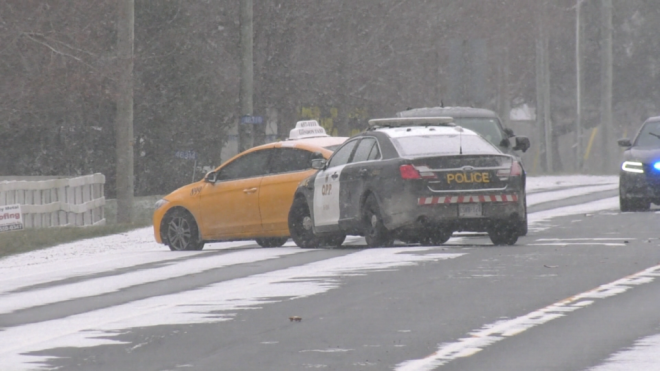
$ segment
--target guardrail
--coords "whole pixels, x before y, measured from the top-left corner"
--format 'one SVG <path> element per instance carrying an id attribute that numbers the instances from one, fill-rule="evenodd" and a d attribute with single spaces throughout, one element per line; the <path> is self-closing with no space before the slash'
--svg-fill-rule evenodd
<path id="1" fill-rule="evenodd" d="M 102 225 L 106 223 L 104 211 L 105 201 L 104 192 L 105 176 L 99 173 L 80 177 L 42 180 L 32 180 L 0 181 L 0 206 L 20 204 L 25 228 L 55 227 L 62 226 L 81 226 Z"/>

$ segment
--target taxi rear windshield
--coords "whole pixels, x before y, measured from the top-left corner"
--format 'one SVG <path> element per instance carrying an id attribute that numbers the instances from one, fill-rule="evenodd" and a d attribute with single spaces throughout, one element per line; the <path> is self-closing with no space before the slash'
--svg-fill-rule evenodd
<path id="1" fill-rule="evenodd" d="M 403 157 L 409 157 L 439 155 L 457 155 L 461 153 L 462 146 L 462 154 L 497 154 L 501 153 L 500 151 L 480 137 L 473 135 L 460 135 L 438 135 L 414 136 L 394 138 L 392 140 L 399 153 Z"/>

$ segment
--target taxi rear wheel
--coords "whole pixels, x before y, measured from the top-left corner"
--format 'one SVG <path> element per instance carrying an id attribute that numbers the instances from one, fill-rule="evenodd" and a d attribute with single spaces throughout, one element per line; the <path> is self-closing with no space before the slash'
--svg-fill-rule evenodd
<path id="1" fill-rule="evenodd" d="M 303 198 L 295 198 L 290 210 L 288 220 L 288 225 L 291 236 L 296 245 L 302 248 L 315 248 L 319 246 L 320 242 L 318 237 L 314 235 L 311 217 L 307 203 Z"/>
<path id="2" fill-rule="evenodd" d="M 193 217 L 188 213 L 180 210 L 176 210 L 167 218 L 166 228 L 167 244 L 171 251 L 187 251 L 202 250 L 204 246 L 204 242 L 199 240 L 198 227 Z"/>
<path id="3" fill-rule="evenodd" d="M 513 245 L 517 242 L 519 235 L 519 227 L 514 224 L 506 222 L 502 222 L 500 223 L 496 223 L 489 228 L 488 233 L 489 237 L 494 245 Z"/>
<path id="4" fill-rule="evenodd" d="M 382 221 L 382 218 L 377 200 L 373 195 L 369 195 L 366 200 L 363 209 L 364 236 L 369 247 L 375 247 L 392 246 L 394 239 L 391 234 L 384 225 Z"/>
<path id="5" fill-rule="evenodd" d="M 284 245 L 288 239 L 288 238 L 284 237 L 280 238 L 277 237 L 273 238 L 257 238 L 256 241 L 260 246 L 265 248 L 276 247 L 280 247 Z"/>

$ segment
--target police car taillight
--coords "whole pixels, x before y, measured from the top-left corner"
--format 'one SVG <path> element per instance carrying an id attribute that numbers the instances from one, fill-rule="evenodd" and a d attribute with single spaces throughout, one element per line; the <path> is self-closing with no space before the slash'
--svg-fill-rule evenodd
<path id="1" fill-rule="evenodd" d="M 408 164 L 400 166 L 400 171 L 402 179 L 437 179 L 437 177 L 428 167 L 424 165 L 420 166 L 416 166 Z"/>
<path id="2" fill-rule="evenodd" d="M 497 176 L 501 178 L 505 178 L 513 176 L 521 176 L 522 174 L 522 168 L 519 162 L 515 161 L 512 161 L 512 166 L 508 169 L 501 169 L 497 171 Z"/>
<path id="3" fill-rule="evenodd" d="M 400 166 L 400 170 L 401 178 L 409 180 L 410 179 L 421 179 L 421 176 L 419 172 L 413 165 L 408 164 L 406 165 L 402 165 Z"/>

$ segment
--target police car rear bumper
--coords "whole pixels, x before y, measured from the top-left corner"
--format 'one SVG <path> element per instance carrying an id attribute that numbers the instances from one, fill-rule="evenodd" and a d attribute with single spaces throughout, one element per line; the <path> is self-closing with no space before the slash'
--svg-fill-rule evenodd
<path id="1" fill-rule="evenodd" d="M 521 221 L 525 219 L 524 196 L 521 192 L 510 192 L 502 194 L 489 194 L 417 197 L 411 195 L 383 201 L 384 214 L 383 219 L 385 225 L 389 230 L 406 229 L 421 229 L 435 226 L 447 228 L 457 231 L 473 231 L 478 232 L 485 231 L 492 225 L 506 220 L 513 221 Z M 479 216 L 473 214 L 461 215 L 459 210 L 463 204 L 481 204 L 481 212 Z"/>

